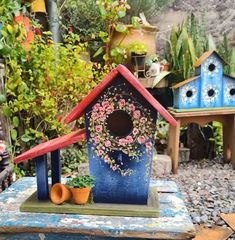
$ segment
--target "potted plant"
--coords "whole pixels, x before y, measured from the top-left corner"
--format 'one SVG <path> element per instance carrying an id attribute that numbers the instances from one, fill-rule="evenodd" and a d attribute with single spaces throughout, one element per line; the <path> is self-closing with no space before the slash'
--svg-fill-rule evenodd
<path id="1" fill-rule="evenodd" d="M 133 41 L 133 42 L 129 44 L 128 49 L 131 55 L 131 60 L 133 65 L 136 66 L 144 66 L 145 63 L 145 59 L 147 51 L 147 45 L 142 42 L 137 41 Z"/>
<path id="2" fill-rule="evenodd" d="M 70 191 L 72 192 L 73 201 L 77 204 L 86 204 L 88 200 L 92 187 L 94 187 L 95 183 L 95 179 L 93 176 L 87 175 L 82 175 L 84 176 L 79 176 L 68 180 L 66 184 L 66 185 L 70 187 Z"/>

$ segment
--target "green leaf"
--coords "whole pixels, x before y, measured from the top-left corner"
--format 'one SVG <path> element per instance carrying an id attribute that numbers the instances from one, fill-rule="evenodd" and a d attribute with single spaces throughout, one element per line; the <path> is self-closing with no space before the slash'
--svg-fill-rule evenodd
<path id="1" fill-rule="evenodd" d="M 143 26 L 142 25 L 140 22 L 140 18 L 135 16 L 131 18 L 131 21 L 134 28 L 139 29 Z"/>
<path id="2" fill-rule="evenodd" d="M 118 14 L 119 18 L 122 18 L 126 16 L 126 12 L 124 11 L 119 11 Z"/>
<path id="3" fill-rule="evenodd" d="M 14 116 L 12 120 L 13 125 L 14 127 L 18 127 L 19 125 L 19 118 L 16 116 Z"/>
<path id="4" fill-rule="evenodd" d="M 208 50 L 211 51 L 216 50 L 216 45 L 213 38 L 211 34 L 209 34 L 208 37 Z"/>
<path id="5" fill-rule="evenodd" d="M 234 77 L 235 77 L 235 48 L 233 48 L 231 53 L 230 62 L 229 61 L 230 65 L 230 70 L 229 74 Z"/>
<path id="6" fill-rule="evenodd" d="M 192 38 L 188 38 L 188 44 L 191 57 L 191 58 L 193 65 L 196 61 L 196 53 L 193 42 Z"/>
<path id="7" fill-rule="evenodd" d="M 3 108 L 3 112 L 4 116 L 9 117 L 12 115 L 12 111 L 11 110 L 8 106 L 4 106 Z"/>
<path id="8" fill-rule="evenodd" d="M 93 56 L 94 58 L 98 56 L 103 53 L 104 50 L 103 47 L 100 47 L 94 54 Z"/>
<path id="9" fill-rule="evenodd" d="M 169 74 L 171 73 L 167 71 L 161 71 L 163 72 L 159 72 L 161 73 L 159 74 L 155 77 L 153 82 L 152 87 L 153 88 L 163 79 Z"/>
<path id="10" fill-rule="evenodd" d="M 29 142 L 32 138 L 31 137 L 27 135 L 23 135 L 21 138 L 22 141 L 25 142 Z"/>
<path id="11" fill-rule="evenodd" d="M 0 94 L 0 105 L 6 102 L 7 100 L 6 96 L 4 94 Z"/>
<path id="12" fill-rule="evenodd" d="M 128 30 L 126 26 L 127 25 L 121 24 L 117 24 L 115 28 L 116 31 L 118 32 L 122 32 L 122 33 L 127 31 Z"/>
<path id="13" fill-rule="evenodd" d="M 13 141 L 14 139 L 14 142 L 17 138 L 17 133 L 16 129 L 11 129 L 10 133 L 11 131 L 11 137 Z"/>

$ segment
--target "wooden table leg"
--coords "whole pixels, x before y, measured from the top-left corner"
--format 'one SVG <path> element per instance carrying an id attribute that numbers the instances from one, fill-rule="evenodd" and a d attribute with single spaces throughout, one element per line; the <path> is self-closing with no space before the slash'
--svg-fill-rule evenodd
<path id="1" fill-rule="evenodd" d="M 230 162 L 231 160 L 234 170 L 235 168 L 235 115 L 228 115 L 225 120 L 223 126 L 223 142 L 224 158 L 226 162 Z"/>
<path id="2" fill-rule="evenodd" d="M 180 129 L 180 120 L 177 120 L 177 126 L 175 127 L 170 126 L 168 142 L 168 155 L 171 157 L 172 161 L 172 170 L 174 174 L 177 174 L 179 157 L 179 147 Z"/>

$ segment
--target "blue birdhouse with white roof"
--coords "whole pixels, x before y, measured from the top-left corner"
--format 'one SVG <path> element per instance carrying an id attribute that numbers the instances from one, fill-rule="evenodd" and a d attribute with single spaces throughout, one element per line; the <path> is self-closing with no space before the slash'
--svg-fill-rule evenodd
<path id="1" fill-rule="evenodd" d="M 235 78 L 224 74 L 223 68 L 226 63 L 224 61 L 219 55 L 216 51 L 210 51 L 203 54 L 194 65 L 196 69 L 197 76 L 191 78 L 184 81 L 173 86 L 174 98 L 174 108 L 182 109 L 201 108 L 231 107 L 235 107 Z"/>

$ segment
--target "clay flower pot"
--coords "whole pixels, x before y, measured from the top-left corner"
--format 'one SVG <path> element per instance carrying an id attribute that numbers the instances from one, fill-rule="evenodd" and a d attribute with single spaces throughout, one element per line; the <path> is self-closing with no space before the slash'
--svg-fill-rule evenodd
<path id="1" fill-rule="evenodd" d="M 67 186 L 60 183 L 57 183 L 53 185 L 51 189 L 51 201 L 55 204 L 61 204 L 66 201 L 70 200 L 72 196 L 72 194 L 69 187 L 67 187 Z"/>
<path id="2" fill-rule="evenodd" d="M 86 188 L 70 188 L 71 193 L 72 191 L 73 201 L 77 204 L 86 204 L 88 200 L 91 190 L 92 189 L 88 187 Z"/>

